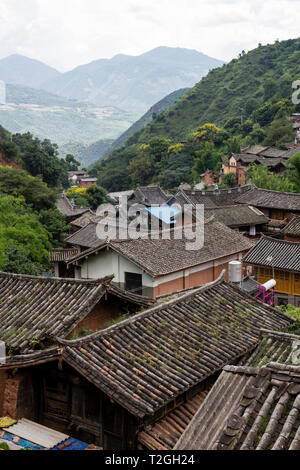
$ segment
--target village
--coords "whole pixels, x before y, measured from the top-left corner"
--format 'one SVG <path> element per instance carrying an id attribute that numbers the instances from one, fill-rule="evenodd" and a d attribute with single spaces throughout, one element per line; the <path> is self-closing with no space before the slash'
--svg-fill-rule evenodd
<path id="1" fill-rule="evenodd" d="M 112 0 L 108 3 L 97 0 L 0 0 L 0 469 L 15 465 L 14 458 L 30 465 L 38 458 L 63 462 L 62 456 L 87 466 L 95 456 L 99 465 L 140 469 L 150 466 L 204 466 L 207 455 L 212 466 L 220 457 L 221 466 L 249 462 L 284 458 L 289 467 L 300 448 L 300 42 L 298 21 L 300 1 L 292 0 L 200 0 L 178 1 Z"/>
<path id="2" fill-rule="evenodd" d="M 157 237 L 135 239 L 120 237 L 99 239 L 97 228 L 103 217 L 90 208 L 78 206 L 63 192 L 55 204 L 71 228 L 63 246 L 50 251 L 53 276 L 37 276 L 1 272 L 0 280 L 0 441 L 13 450 L 148 450 L 156 451 L 179 450 L 300 449 L 300 338 L 293 327 L 298 323 L 286 308 L 300 308 L 300 194 L 262 189 L 246 181 L 247 166 L 252 163 L 267 166 L 269 172 L 279 172 L 286 167 L 287 158 L 299 151 L 298 126 L 294 125 L 296 133 L 294 144 L 281 151 L 273 147 L 251 146 L 223 161 L 221 173 L 218 177 L 208 170 L 203 176 L 196 188 L 184 183 L 171 195 L 158 184 L 139 186 L 132 190 L 108 193 L 120 219 L 124 197 L 130 209 L 139 206 L 146 215 L 146 229 L 156 221 Z M 187 251 L 184 238 L 175 236 L 178 230 L 198 223 L 195 209 L 203 206 L 204 243 L 199 249 Z M 69 171 L 70 185 L 86 189 L 98 183 L 87 171 Z M 236 187 L 218 189 L 224 174 L 236 176 Z M 188 223 L 181 210 L 187 204 L 191 210 Z M 171 237 L 163 237 L 167 230 Z"/>

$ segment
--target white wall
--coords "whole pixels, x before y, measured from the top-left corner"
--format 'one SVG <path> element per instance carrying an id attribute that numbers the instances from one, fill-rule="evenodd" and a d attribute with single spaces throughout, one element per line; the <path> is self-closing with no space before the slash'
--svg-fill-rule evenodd
<path id="1" fill-rule="evenodd" d="M 133 263 L 117 253 L 111 250 L 107 251 L 103 250 L 96 255 L 90 256 L 81 264 L 81 279 L 98 279 L 114 274 L 114 282 L 121 283 L 125 283 L 125 272 L 140 274 L 142 275 L 142 285 L 146 287 L 153 287 L 154 282 L 153 278 L 143 271 L 143 270 Z"/>

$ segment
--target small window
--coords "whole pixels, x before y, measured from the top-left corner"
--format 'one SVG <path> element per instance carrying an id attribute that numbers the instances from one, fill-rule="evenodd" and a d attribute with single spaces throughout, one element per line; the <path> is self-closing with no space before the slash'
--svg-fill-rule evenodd
<path id="1" fill-rule="evenodd" d="M 142 295 L 142 275 L 140 274 L 126 272 L 125 275 L 125 289 L 134 293 Z"/>

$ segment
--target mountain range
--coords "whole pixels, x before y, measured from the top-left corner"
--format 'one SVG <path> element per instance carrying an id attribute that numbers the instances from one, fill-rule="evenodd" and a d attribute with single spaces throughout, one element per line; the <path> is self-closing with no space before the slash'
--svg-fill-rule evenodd
<path id="1" fill-rule="evenodd" d="M 155 103 L 164 102 L 163 109 L 158 105 L 159 112 L 174 103 L 174 99 L 181 96 L 179 90 L 190 87 L 210 70 L 224 63 L 194 50 L 178 48 L 159 47 L 138 56 L 118 55 L 110 59 L 101 59 L 79 67 L 66 73 L 62 73 L 39 61 L 16 54 L 0 60 L 0 79 L 6 83 L 6 103 L 0 104 L 0 123 L 10 131 L 23 133 L 29 131 L 41 139 L 48 138 L 59 145 L 61 153 L 70 148 L 75 150 L 75 155 L 83 164 L 87 165 L 103 156 L 103 152 L 107 152 L 111 142 L 119 137 L 146 112 L 141 121 L 130 131 L 130 135 L 145 125 L 156 111 L 150 109 Z M 121 143 L 125 142 L 129 134 L 121 138 Z M 175 91 L 173 98 L 167 98 Z M 91 155 L 84 158 L 85 153 Z"/>
<path id="2" fill-rule="evenodd" d="M 41 87 L 43 83 L 54 79 L 61 75 L 59 71 L 37 60 L 32 59 L 19 54 L 14 54 L 0 60 L 0 79 L 10 84 L 21 85 L 31 87 Z"/>
<path id="3" fill-rule="evenodd" d="M 101 106 L 115 106 L 141 115 L 146 112 L 149 107 L 175 90 L 192 86 L 211 69 L 223 65 L 224 62 L 210 57 L 197 51 L 179 48 L 159 47 L 138 56 L 131 56 L 120 54 L 115 56 L 111 59 L 101 59 L 76 68 L 69 72 L 60 75 L 44 83 L 42 87 L 47 90 L 58 95 L 83 101 L 88 101 Z"/>

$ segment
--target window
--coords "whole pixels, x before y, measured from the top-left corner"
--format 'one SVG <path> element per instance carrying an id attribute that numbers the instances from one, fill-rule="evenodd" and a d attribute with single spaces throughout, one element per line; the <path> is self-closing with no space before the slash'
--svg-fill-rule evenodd
<path id="1" fill-rule="evenodd" d="M 140 274 L 125 272 L 125 289 L 134 293 L 142 295 L 142 275 Z"/>
<path id="2" fill-rule="evenodd" d="M 288 305 L 288 299 L 286 298 L 278 297 L 278 306 L 287 305 Z"/>

